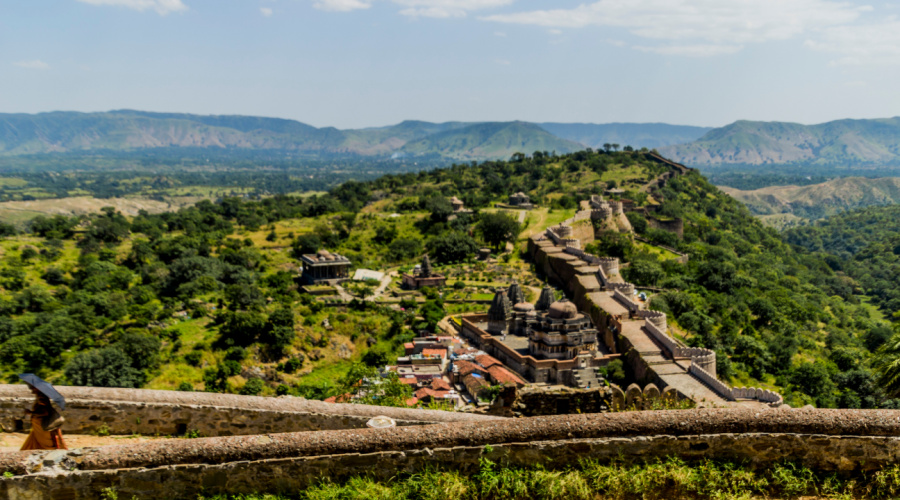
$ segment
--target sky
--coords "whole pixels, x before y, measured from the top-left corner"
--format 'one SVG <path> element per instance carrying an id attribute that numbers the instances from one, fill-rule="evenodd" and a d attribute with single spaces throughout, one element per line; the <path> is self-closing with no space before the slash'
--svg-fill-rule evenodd
<path id="1" fill-rule="evenodd" d="M 169 112 L 258 115 L 294 119 L 319 127 L 357 128 L 389 125 L 408 119 L 447 121 L 661 122 L 718 127 L 740 119 L 815 123 L 844 118 L 872 118 L 900 116 L 900 3 L 817 0 L 73 0 L 0 0 L 0 113 L 31 113 L 61 110 L 91 112 L 125 108 Z"/>

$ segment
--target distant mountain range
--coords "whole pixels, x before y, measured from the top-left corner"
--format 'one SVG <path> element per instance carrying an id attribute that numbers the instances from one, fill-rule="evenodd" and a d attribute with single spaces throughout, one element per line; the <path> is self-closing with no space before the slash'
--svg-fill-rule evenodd
<path id="1" fill-rule="evenodd" d="M 719 168 L 783 172 L 782 165 L 792 165 L 792 172 L 807 175 L 848 175 L 837 170 L 871 169 L 866 175 L 894 175 L 874 170 L 900 167 L 900 118 L 864 120 L 840 120 L 817 125 L 804 125 L 791 123 L 741 121 L 716 129 L 655 123 L 612 123 L 608 124 L 504 122 L 457 122 L 435 123 L 411 120 L 384 127 L 342 130 L 332 127 L 317 128 L 294 120 L 247 116 L 213 116 L 121 110 L 97 113 L 57 112 L 34 114 L 0 114 L 0 158 L 61 153 L 151 157 L 239 156 L 244 157 L 327 159 L 337 157 L 376 158 L 428 158 L 432 161 L 507 159 L 515 152 L 553 151 L 565 153 L 589 147 L 600 149 L 606 144 L 652 148 L 677 161 L 706 171 Z"/>
<path id="2" fill-rule="evenodd" d="M 600 148 L 605 143 L 652 148 L 696 139 L 710 129 L 662 124 L 576 124 L 512 122 L 467 123 L 463 122 L 434 123 L 419 121 L 407 121 L 388 127 L 342 130 L 331 127 L 318 128 L 293 120 L 246 116 L 213 116 L 121 110 L 100 113 L 56 112 L 33 114 L 0 114 L 0 157 L 58 153 L 119 152 L 164 150 L 168 153 L 179 149 L 192 154 L 205 150 L 239 150 L 276 151 L 290 155 L 319 158 L 335 155 L 374 156 L 379 157 L 421 155 L 458 160 L 507 159 L 515 152 L 553 151 L 565 153 L 589 147 Z"/>
<path id="3" fill-rule="evenodd" d="M 735 165 L 751 166 L 792 164 L 825 167 L 867 167 L 900 166 L 900 117 L 884 119 L 856 120 L 839 120 L 816 125 L 804 125 L 792 123 L 772 122 L 739 121 L 724 127 L 713 129 L 693 142 L 658 148 L 662 154 L 685 164 L 701 168 Z"/>

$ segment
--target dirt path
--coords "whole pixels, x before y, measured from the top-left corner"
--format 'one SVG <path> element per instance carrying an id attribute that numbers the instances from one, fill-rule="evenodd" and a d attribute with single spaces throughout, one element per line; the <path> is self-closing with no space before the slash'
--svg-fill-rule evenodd
<path id="1" fill-rule="evenodd" d="M 64 435 L 64 440 L 68 448 L 72 449 L 88 447 L 98 447 L 139 443 L 153 440 L 166 439 L 169 437 L 139 436 L 115 436 L 69 435 Z M 21 433 L 2 433 L 0 436 L 0 453 L 19 451 L 22 445 L 27 438 L 27 434 Z"/>

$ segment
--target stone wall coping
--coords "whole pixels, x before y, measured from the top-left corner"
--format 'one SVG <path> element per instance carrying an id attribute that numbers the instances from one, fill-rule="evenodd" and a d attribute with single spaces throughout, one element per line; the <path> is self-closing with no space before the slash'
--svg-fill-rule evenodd
<path id="1" fill-rule="evenodd" d="M 483 421 L 498 419 L 498 417 L 458 412 L 398 408 L 356 404 L 340 404 L 299 398 L 283 397 L 278 398 L 214 393 L 112 388 L 55 386 L 57 390 L 70 402 L 83 401 L 121 402 L 139 404 L 159 404 L 183 406 L 205 406 L 267 411 L 307 413 L 342 416 L 371 417 L 382 415 L 388 416 L 396 420 L 430 422 Z M 0 385 L 0 399 L 33 400 L 33 396 L 24 384 Z"/>
<path id="2" fill-rule="evenodd" d="M 881 410 L 749 409 L 694 409 L 548 416 L 480 422 L 458 422 L 424 426 L 293 433 L 156 441 L 137 444 L 67 451 L 67 465 L 76 470 L 108 470 L 143 467 L 148 468 L 187 464 L 213 464 L 286 458 L 493 445 L 519 443 L 612 437 L 661 436 L 688 436 L 730 434 L 790 434 L 844 436 L 900 437 L 900 411 Z M 26 475 L 29 465 L 47 460 L 50 453 L 60 455 L 59 451 L 11 452 L 0 457 L 0 470 Z"/>

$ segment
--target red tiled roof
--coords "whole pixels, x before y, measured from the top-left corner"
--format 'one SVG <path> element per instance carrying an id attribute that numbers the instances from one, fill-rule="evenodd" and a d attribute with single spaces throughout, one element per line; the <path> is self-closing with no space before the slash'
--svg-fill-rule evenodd
<path id="1" fill-rule="evenodd" d="M 474 363 L 465 360 L 461 360 L 454 363 L 456 367 L 458 367 L 459 372 L 462 376 L 466 376 L 474 372 L 486 373 L 484 369 Z"/>
<path id="2" fill-rule="evenodd" d="M 519 385 L 525 385 L 525 381 L 507 369 L 501 366 L 492 366 L 488 368 L 489 374 L 495 383 L 505 384 L 509 383 Z"/>
<path id="3" fill-rule="evenodd" d="M 447 358 L 447 349 L 445 348 L 431 349 L 427 348 L 422 350 L 422 356 L 439 356 L 442 358 Z"/>
<path id="4" fill-rule="evenodd" d="M 337 395 L 339 396 L 333 396 L 325 399 L 324 402 L 331 403 L 345 403 L 349 402 L 351 398 L 351 394 L 347 393 L 348 394 Z"/>
<path id="5" fill-rule="evenodd" d="M 435 390 L 428 388 L 423 388 L 415 391 L 415 397 L 421 400 L 427 397 L 435 398 L 437 399 L 444 398 L 450 391 L 445 391 Z"/>
<path id="6" fill-rule="evenodd" d="M 435 390 L 444 390 L 448 391 L 452 389 L 450 384 L 444 380 L 439 378 L 436 378 L 431 381 L 430 387 Z"/>
<path id="7" fill-rule="evenodd" d="M 404 343 L 404 348 L 408 349 L 412 349 L 414 348 L 414 344 L 411 342 L 406 342 L 408 343 Z"/>
<path id="8" fill-rule="evenodd" d="M 402 377 L 404 378 L 399 378 L 399 382 L 410 385 L 415 385 L 419 382 L 418 381 L 415 377 Z"/>
<path id="9" fill-rule="evenodd" d="M 479 364 L 485 368 L 489 368 L 489 367 L 498 365 L 502 367 L 503 365 L 500 361 L 487 354 L 481 354 L 483 355 L 476 356 L 475 359 Z"/>
<path id="10" fill-rule="evenodd" d="M 409 406 L 413 406 L 417 405 L 419 401 L 417 398 L 413 397 L 406 400 L 406 405 Z"/>

